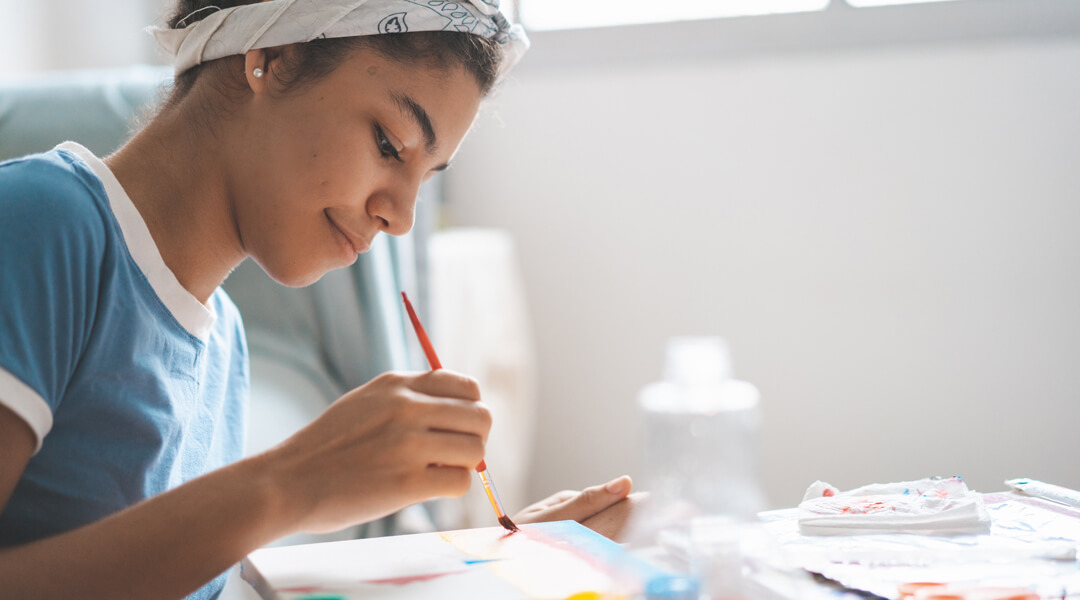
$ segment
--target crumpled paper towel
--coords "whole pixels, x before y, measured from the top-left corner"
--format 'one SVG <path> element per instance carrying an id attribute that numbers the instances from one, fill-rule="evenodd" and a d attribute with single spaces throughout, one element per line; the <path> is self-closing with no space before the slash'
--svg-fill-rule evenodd
<path id="1" fill-rule="evenodd" d="M 800 532 L 805 535 L 851 535 L 893 533 L 906 533 L 940 536 L 987 533 L 991 523 L 980 494 L 969 489 L 960 477 L 946 478 L 930 478 L 913 481 L 868 485 L 843 492 L 828 483 L 817 481 L 810 486 L 798 508 L 798 520 Z"/>

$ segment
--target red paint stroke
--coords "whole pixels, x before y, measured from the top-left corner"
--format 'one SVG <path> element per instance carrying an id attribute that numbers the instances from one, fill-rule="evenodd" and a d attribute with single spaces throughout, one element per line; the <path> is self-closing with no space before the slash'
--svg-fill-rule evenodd
<path id="1" fill-rule="evenodd" d="M 519 528 L 515 528 L 515 529 L 504 534 L 498 539 L 501 541 L 505 540 L 518 533 L 522 530 Z"/>
<path id="2" fill-rule="evenodd" d="M 886 511 L 897 511 L 896 505 L 885 501 L 872 501 L 868 498 L 866 499 L 854 499 L 851 503 L 840 508 L 840 514 L 863 514 L 876 513 Z"/>
<path id="3" fill-rule="evenodd" d="M 446 576 L 465 572 L 463 571 L 448 572 L 431 574 L 423 574 L 389 578 L 365 580 L 361 583 L 383 585 L 404 585 L 418 582 L 431 580 Z"/>

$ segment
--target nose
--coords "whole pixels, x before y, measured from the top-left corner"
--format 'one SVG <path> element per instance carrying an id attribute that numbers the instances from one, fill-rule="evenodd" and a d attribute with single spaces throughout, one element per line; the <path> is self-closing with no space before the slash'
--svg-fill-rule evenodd
<path id="1" fill-rule="evenodd" d="M 369 199 L 367 205 L 368 213 L 380 223 L 380 229 L 391 235 L 402 235 L 409 232 L 413 227 L 416 205 L 419 189 L 419 182 L 409 182 L 385 187 L 374 193 Z"/>

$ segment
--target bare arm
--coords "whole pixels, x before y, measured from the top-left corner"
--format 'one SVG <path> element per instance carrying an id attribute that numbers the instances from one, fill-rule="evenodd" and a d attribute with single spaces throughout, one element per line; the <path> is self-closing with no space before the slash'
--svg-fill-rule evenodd
<path id="1" fill-rule="evenodd" d="M 60 535 L 0 551 L 0 581 L 4 581 L 4 593 L 19 598 L 180 598 L 194 591 L 257 548 L 277 538 L 298 531 L 329 531 L 383 516 L 407 505 L 433 497 L 463 494 L 469 484 L 471 467 L 481 460 L 491 417 L 480 402 L 476 382 L 444 370 L 420 375 L 387 375 L 345 395 L 314 423 L 274 449 L 213 472 L 87 526 Z M 0 415 L 0 490 L 5 504 L 32 451 L 34 438 L 19 418 L 9 413 Z"/>
<path id="2" fill-rule="evenodd" d="M 0 507 L 5 506 L 33 453 L 37 439 L 29 426 L 19 417 L 5 406 L 0 405 L 0 457 L 4 457 L 0 462 Z"/>
<path id="3" fill-rule="evenodd" d="M 183 598 L 238 561 L 250 550 L 277 538 L 289 511 L 267 470 L 266 460 L 252 459 L 216 471 L 169 492 L 150 499 L 88 526 L 29 544 L 0 551 L 0 580 L 5 581 L 5 594 L 25 599 L 72 597 L 99 598 Z M 8 429 L 0 429 L 1 438 Z"/>

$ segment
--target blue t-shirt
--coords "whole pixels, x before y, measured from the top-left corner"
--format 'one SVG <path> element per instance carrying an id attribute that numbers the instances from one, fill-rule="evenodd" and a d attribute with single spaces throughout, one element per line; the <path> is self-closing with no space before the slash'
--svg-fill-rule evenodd
<path id="1" fill-rule="evenodd" d="M 242 457 L 249 380 L 246 344 L 239 312 L 220 287 L 205 305 L 184 289 L 163 261 L 141 216 L 106 165 L 83 147 L 68 142 L 47 153 L 0 164 L 0 402 L 26 421 L 37 436 L 38 446 L 0 518 L 0 547 L 20 544 L 76 529 Z M 190 597 L 215 598 L 224 584 L 224 574 Z"/>

